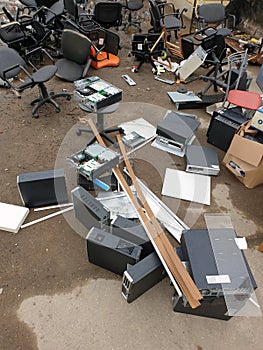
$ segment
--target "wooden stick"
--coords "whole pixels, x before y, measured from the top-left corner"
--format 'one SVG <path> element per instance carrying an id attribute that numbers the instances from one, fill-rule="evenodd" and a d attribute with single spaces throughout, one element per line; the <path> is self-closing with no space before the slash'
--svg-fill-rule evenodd
<path id="1" fill-rule="evenodd" d="M 192 307 L 196 307 L 200 304 L 198 300 L 203 298 L 200 293 L 190 276 L 183 265 L 180 259 L 174 250 L 171 244 L 162 228 L 153 213 L 144 196 L 127 156 L 126 151 L 121 139 L 120 135 L 117 135 L 117 138 L 122 155 L 123 155 L 126 166 L 132 180 L 134 186 L 145 210 L 151 222 L 154 227 L 154 239 L 158 246 L 160 246 L 166 258 L 167 254 L 171 260 L 167 259 L 167 263 L 172 272 L 173 272 L 174 276 L 186 297 Z M 195 304 L 194 299 L 197 299 Z"/>
<path id="2" fill-rule="evenodd" d="M 165 34 L 163 31 L 162 32 L 154 44 L 150 50 L 150 53 L 152 53 L 162 38 Z"/>

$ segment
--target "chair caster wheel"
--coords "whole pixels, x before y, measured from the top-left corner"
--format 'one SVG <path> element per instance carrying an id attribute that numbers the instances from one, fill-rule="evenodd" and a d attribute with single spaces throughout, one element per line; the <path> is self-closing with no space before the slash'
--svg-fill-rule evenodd
<path id="1" fill-rule="evenodd" d="M 62 110 L 59 108 L 54 109 L 56 110 L 56 113 L 58 113 Z"/>
<path id="2" fill-rule="evenodd" d="M 39 118 L 39 114 L 38 113 L 34 113 L 32 116 L 32 118 L 36 119 Z"/>
<path id="3" fill-rule="evenodd" d="M 71 100 L 71 96 L 69 94 L 66 98 L 67 101 L 70 101 Z"/>
<path id="4" fill-rule="evenodd" d="M 50 93 L 50 96 L 54 96 L 55 94 L 52 90 Z"/>
<path id="5" fill-rule="evenodd" d="M 80 130 L 77 130 L 76 133 L 77 136 L 80 136 L 81 134 Z"/>

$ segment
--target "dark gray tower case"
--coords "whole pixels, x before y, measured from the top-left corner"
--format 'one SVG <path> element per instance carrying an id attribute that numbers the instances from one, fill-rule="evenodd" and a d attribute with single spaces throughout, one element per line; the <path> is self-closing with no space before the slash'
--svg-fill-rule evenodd
<path id="1" fill-rule="evenodd" d="M 123 239 L 97 228 L 93 227 L 89 232 L 86 238 L 88 260 L 92 263 L 108 270 L 122 276 L 127 267 L 127 263 L 133 265 L 139 261 L 142 248 L 139 246 L 133 243 Z"/>

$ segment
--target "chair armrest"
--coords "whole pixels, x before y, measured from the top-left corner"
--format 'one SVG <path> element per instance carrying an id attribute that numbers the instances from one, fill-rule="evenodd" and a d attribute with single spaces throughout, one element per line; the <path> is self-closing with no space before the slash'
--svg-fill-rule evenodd
<path id="1" fill-rule="evenodd" d="M 6 77 L 7 73 L 13 71 L 11 70 L 15 70 L 19 69 L 18 73 L 16 73 L 13 77 L 20 72 L 23 71 L 26 75 L 31 81 L 32 85 L 34 82 L 31 75 L 30 74 L 24 67 L 19 64 L 18 64 L 7 68 L 7 69 L 4 70 L 2 74 L 3 78 L 12 89 L 18 92 L 20 92 L 24 90 L 24 88 L 22 88 L 19 86 L 17 86 L 10 81 L 10 80 L 12 77 Z"/>
<path id="2" fill-rule="evenodd" d="M 28 62 L 32 68 L 36 71 L 37 69 L 34 64 L 30 61 L 30 56 L 31 56 L 36 53 L 38 52 L 43 53 L 45 54 L 48 59 L 53 63 L 51 64 L 55 64 L 55 61 L 53 57 L 42 47 L 38 47 L 30 51 L 26 52 L 25 56 Z"/>
<path id="3" fill-rule="evenodd" d="M 163 3 L 157 4 L 157 7 L 162 8 L 164 11 L 164 8 L 168 6 L 172 7 L 173 14 L 174 13 L 176 12 L 175 8 L 174 3 L 170 2 L 165 2 Z"/>
<path id="4" fill-rule="evenodd" d="M 20 71 L 22 69 L 21 65 L 17 64 L 12 66 L 11 66 L 2 71 L 3 78 L 7 80 L 11 78 L 10 76 L 10 78 L 6 77 L 7 76 L 5 75 L 13 70 L 18 69 L 19 67 Z"/>

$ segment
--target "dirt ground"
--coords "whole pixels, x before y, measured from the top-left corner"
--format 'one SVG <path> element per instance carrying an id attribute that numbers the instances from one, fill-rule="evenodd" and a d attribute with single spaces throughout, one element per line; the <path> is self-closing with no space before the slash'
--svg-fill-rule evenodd
<path id="1" fill-rule="evenodd" d="M 0 316 L 0 350 L 71 349 L 100 349 L 104 344 L 106 349 L 136 348 L 151 349 L 165 349 L 169 348 L 180 349 L 211 349 L 215 341 L 223 349 L 260 349 L 262 345 L 262 318 L 252 322 L 253 326 L 247 333 L 249 320 L 239 320 L 235 326 L 223 325 L 224 321 L 212 322 L 208 320 L 205 326 L 214 330 L 214 337 L 205 341 L 205 330 L 201 341 L 184 347 L 182 336 L 177 343 L 164 340 L 166 336 L 177 338 L 176 326 L 180 328 L 180 332 L 191 338 L 191 332 L 185 322 L 191 318 L 186 315 L 179 316 L 172 312 L 171 305 L 162 299 L 170 298 L 172 294 L 167 282 L 163 288 L 158 286 L 150 300 L 154 303 L 158 301 L 158 311 L 164 301 L 164 310 L 170 310 L 169 318 L 170 330 L 162 330 L 154 340 L 150 338 L 152 321 L 157 326 L 162 324 L 162 313 L 148 314 L 154 304 L 147 303 L 147 296 L 143 299 L 145 304 L 130 305 L 129 309 L 122 303 L 114 303 L 116 286 L 121 284 L 120 278 L 88 262 L 83 237 L 76 233 L 63 216 L 60 216 L 21 230 L 16 234 L 0 231 Z M 37 95 L 37 89 L 26 90 L 19 100 L 10 90 L 0 88 L 0 133 L 1 155 L 0 159 L 1 187 L 0 202 L 22 205 L 16 182 L 16 175 L 23 173 L 53 169 L 63 140 L 69 131 L 78 123 L 80 117 L 86 117 L 88 113 L 81 111 L 73 97 L 70 101 L 60 100 L 61 112 L 57 114 L 51 105 L 41 109 L 39 119 L 32 119 L 30 101 Z M 63 295 L 91 281 L 109 281 L 109 288 L 104 291 L 113 295 L 103 295 L 106 319 L 118 327 L 121 321 L 114 318 L 114 306 L 119 305 L 134 316 L 134 320 L 140 321 L 140 311 L 148 313 L 141 330 L 146 337 L 144 343 L 133 346 L 132 332 L 137 332 L 139 339 L 143 339 L 140 329 L 130 318 L 126 331 L 128 342 L 115 344 L 114 334 L 103 340 L 106 331 L 98 328 L 95 333 L 90 334 L 90 343 L 85 345 L 81 340 L 85 333 L 85 327 L 80 331 L 75 344 L 60 343 L 60 322 L 54 324 L 49 333 L 57 333 L 57 341 L 49 342 L 49 334 L 42 335 L 45 340 L 44 344 L 34 325 L 29 326 L 19 318 L 17 313 L 23 301 L 36 296 L 48 296 Z M 177 207 L 176 214 L 194 227 L 203 227 L 203 211 L 225 213 L 230 216 L 238 235 L 247 237 L 249 248 L 248 256 L 259 287 L 262 287 L 261 273 L 263 255 L 255 250 L 263 239 L 262 225 L 263 185 L 253 189 L 247 189 L 232 176 L 222 165 L 220 175 L 212 180 L 212 195 L 210 208 L 191 207 L 181 202 L 179 206 L 175 200 L 165 200 L 172 208 Z M 145 63 L 138 73 L 131 73 L 131 67 L 137 63 L 133 56 L 129 57 L 128 53 L 131 48 L 131 33 L 118 32 L 121 37 L 120 66 L 116 68 L 105 68 L 99 71 L 89 69 L 88 76 L 96 75 L 123 89 L 123 99 L 119 110 L 106 118 L 106 125 L 111 126 L 133 118 L 142 116 L 155 126 L 162 117 L 161 111 L 175 108 L 165 92 L 176 90 L 183 85 L 177 84 L 171 86 L 154 80 L 150 64 Z M 158 162 L 162 163 L 165 158 L 161 151 L 155 152 L 148 146 L 134 156 L 135 174 L 144 179 L 152 190 L 159 194 L 163 179 L 156 169 Z M 206 145 L 206 132 L 210 117 L 203 109 L 185 111 L 196 115 L 201 124 L 197 132 L 197 139 L 201 144 Z M 239 335 L 229 343 L 223 339 L 218 339 L 214 327 L 218 326 L 222 333 L 230 326 L 234 333 L 237 326 Z M 73 92 L 73 85 L 55 78 L 46 85 L 56 91 L 66 88 L 69 92 Z M 77 320 L 69 315 L 69 319 L 62 338 L 79 326 Z M 171 155 L 168 166 L 175 164 L 178 169 L 184 170 L 184 159 Z M 138 84 L 130 88 L 122 78 L 121 74 L 129 74 Z M 186 87 L 196 92 L 204 83 L 197 81 Z M 198 333 L 199 318 L 195 318 L 192 323 L 192 331 Z M 101 342 L 93 343 L 92 339 L 96 332 L 101 334 Z M 41 216 L 31 210 L 27 222 Z M 259 67 L 249 66 L 252 76 L 256 76 Z M 198 214 L 192 224 L 190 217 L 196 210 Z M 169 79 L 173 78 L 173 74 L 167 72 L 162 76 Z M 224 153 L 218 149 L 219 160 L 223 159 Z M 99 326 L 107 327 L 104 322 L 97 320 Z M 259 301 L 263 302 L 261 295 Z"/>

